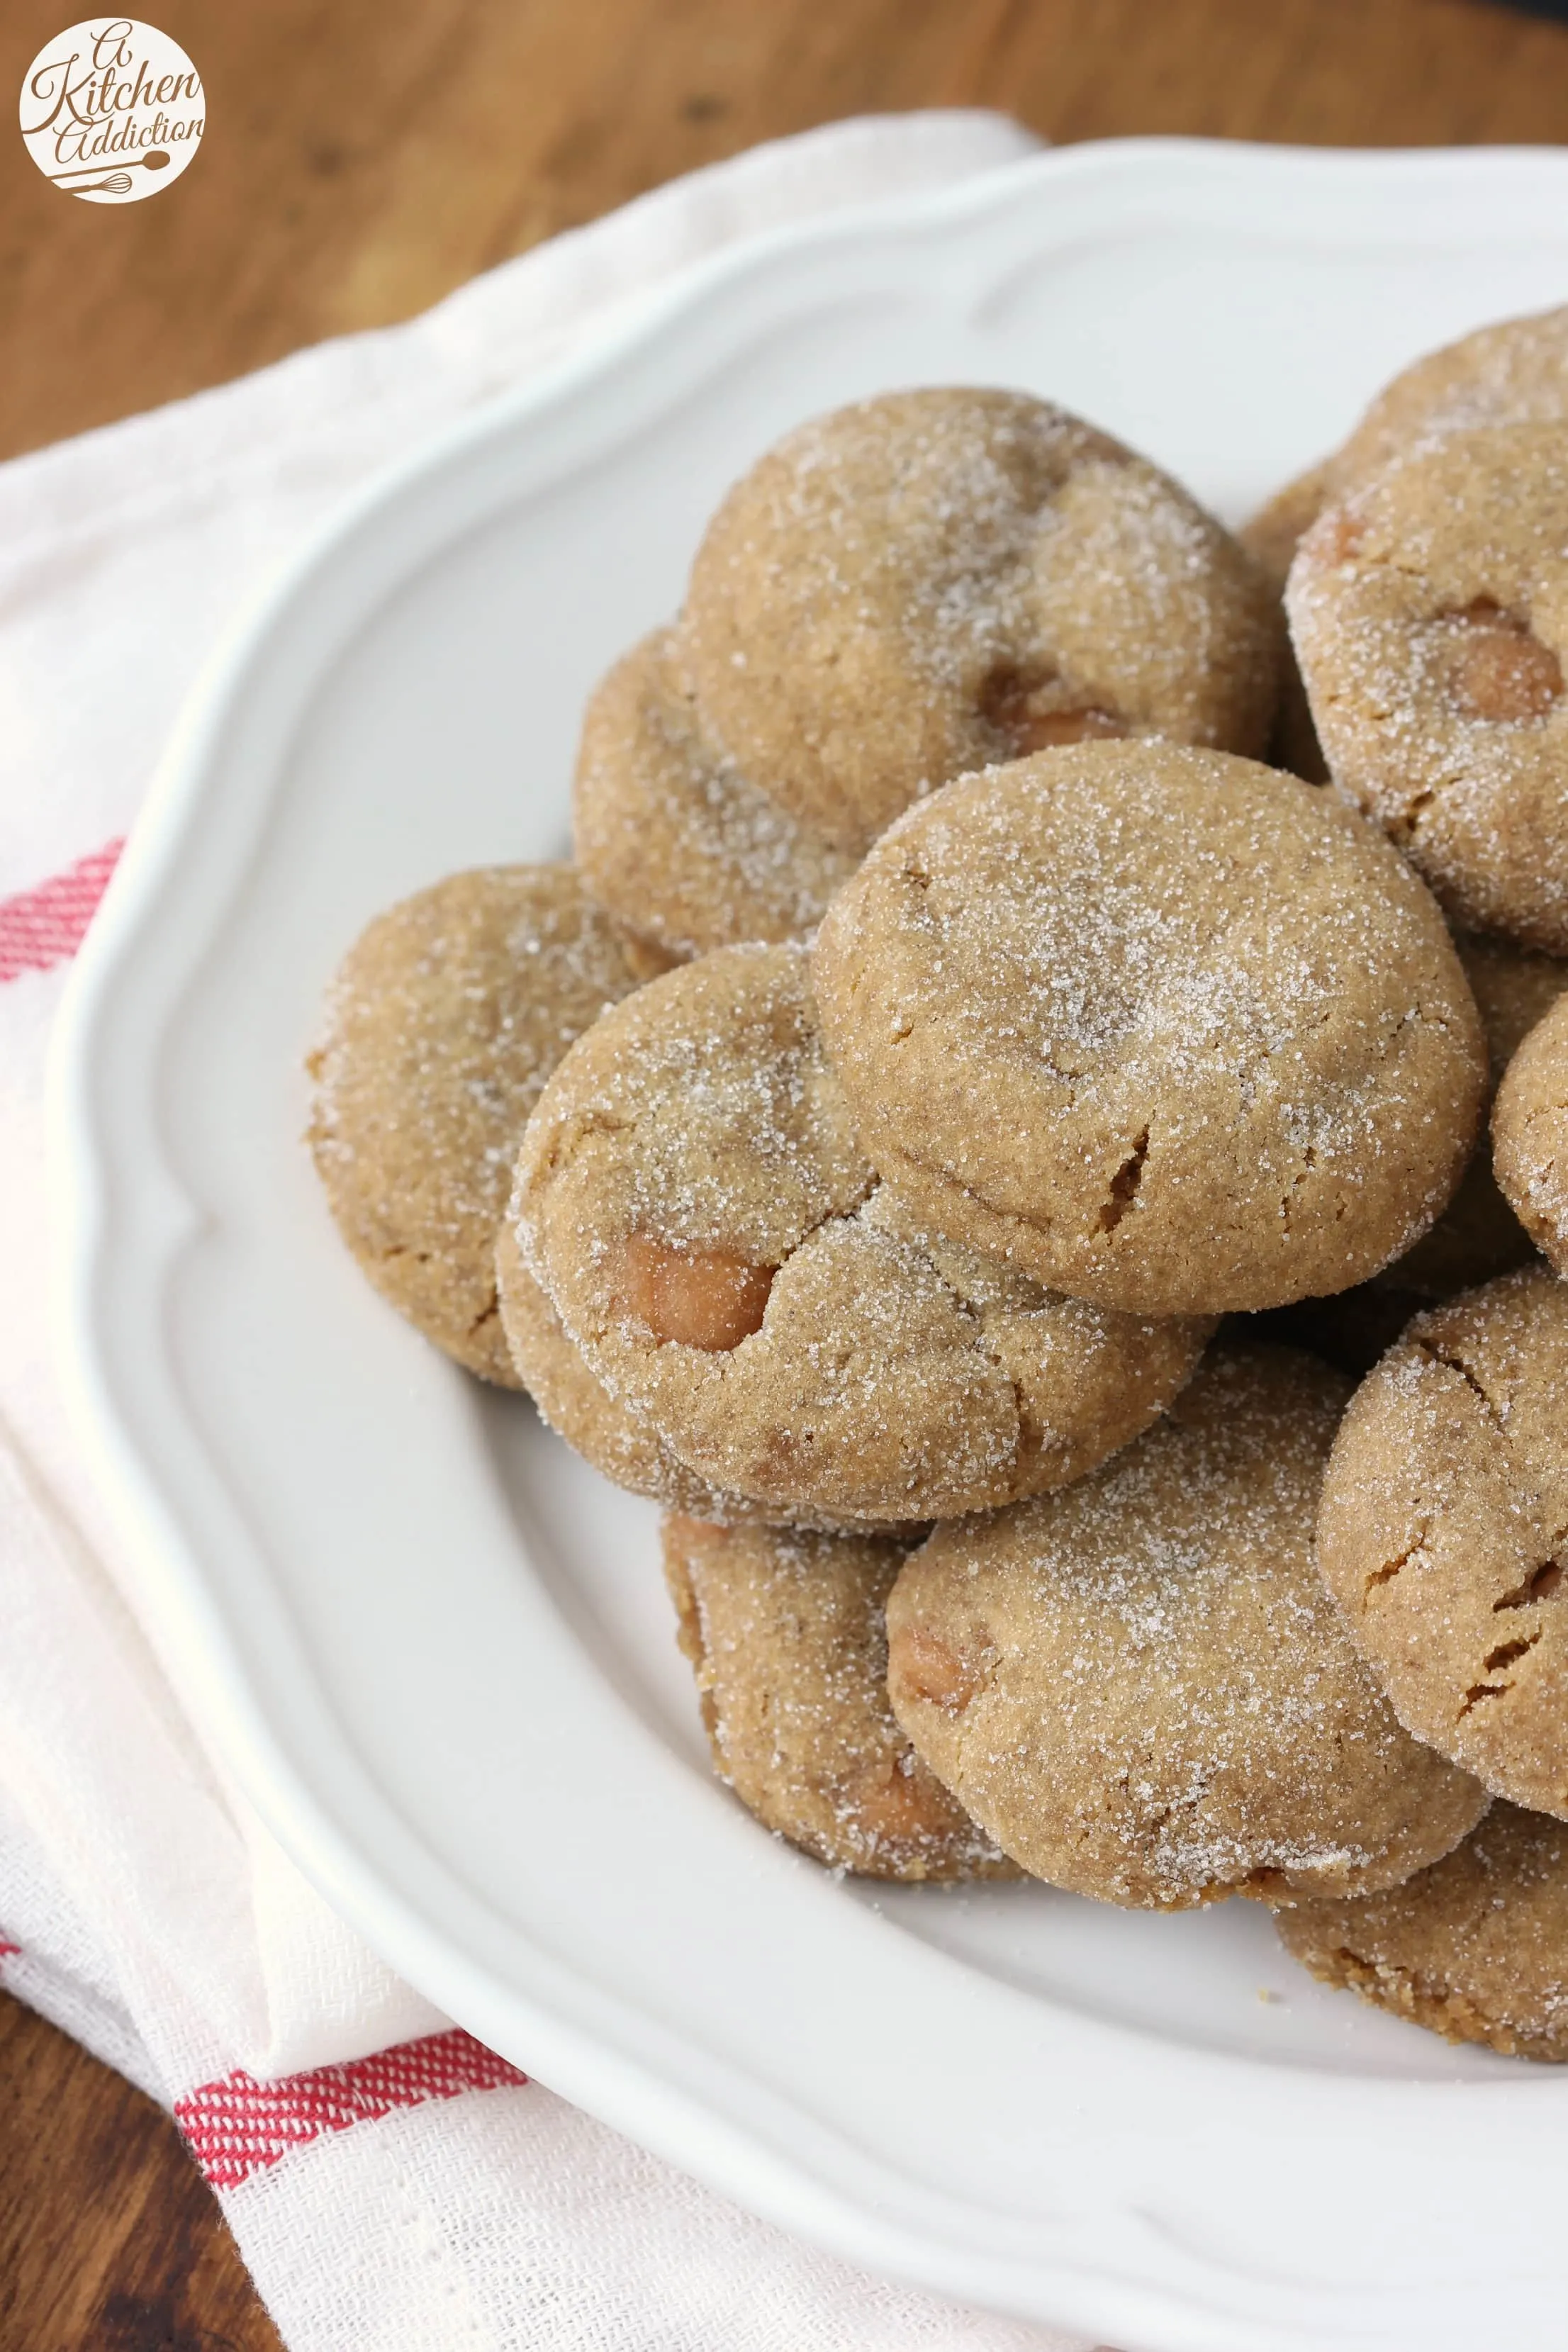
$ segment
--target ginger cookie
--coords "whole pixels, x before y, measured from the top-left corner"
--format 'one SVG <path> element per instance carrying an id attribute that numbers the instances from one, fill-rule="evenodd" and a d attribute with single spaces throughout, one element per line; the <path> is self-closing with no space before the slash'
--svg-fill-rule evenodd
<path id="1" fill-rule="evenodd" d="M 1361 1650 L 1406 1728 L 1500 1794 L 1530 1808 L 1568 1817 L 1568 1591 L 1560 1591 L 1568 1561 L 1568 1289 L 1544 1267 L 1530 1266 L 1419 1316 L 1357 1391 L 1338 1435 L 1321 1501 L 1319 1565 Z"/>
<path id="2" fill-rule="evenodd" d="M 1487 1802 L 1484 1790 L 1401 1731 L 1311 1565 L 1312 1515 L 1347 1381 L 1305 1355 L 1257 1346 L 1215 1349 L 1163 1420 L 1112 1461 L 1068 1489 L 977 1520 L 940 1527 L 902 1569 L 888 1602 L 890 1703 L 917 1752 L 995 1842 L 1028 1872 L 1079 1893 L 1132 1906 L 1177 1909 L 1241 1892 L 1279 1898 L 1384 1888 L 1440 1857 L 1471 1829 Z"/>
<path id="3" fill-rule="evenodd" d="M 1347 441 L 1325 468 L 1335 495 L 1373 476 L 1421 442 L 1494 425 L 1568 423 L 1568 306 L 1502 320 L 1425 355 L 1394 377 L 1374 398 Z"/>
<path id="4" fill-rule="evenodd" d="M 574 792 L 574 850 L 579 868 L 597 898 L 627 927 L 676 959 L 748 940 L 782 941 L 813 929 L 854 861 L 804 825 L 747 778 L 705 730 L 692 693 L 681 681 L 672 658 L 672 632 L 659 629 L 616 663 L 591 699 L 584 719 Z"/>
<path id="5" fill-rule="evenodd" d="M 1321 464 L 1289 483 L 1240 527 L 1237 537 L 1258 562 L 1277 596 L 1282 600 L 1289 568 L 1300 539 L 1331 496 L 1331 472 L 1328 464 Z M 1309 700 L 1293 652 L 1287 640 L 1281 661 L 1279 691 L 1268 755 L 1271 763 L 1316 784 L 1328 781 L 1329 771 L 1312 720 Z"/>
<path id="6" fill-rule="evenodd" d="M 1100 736 L 1152 736 L 1260 752 L 1268 740 L 1282 636 L 1268 583 L 1247 553 L 1169 477 L 1107 436 L 1059 409 L 1016 393 L 946 388 L 883 395 L 809 422 L 776 446 L 730 491 L 696 556 L 680 634 L 680 658 L 707 723 L 754 783 L 827 842 L 856 857 L 910 802 L 965 770 L 1050 744 Z"/>
<path id="7" fill-rule="evenodd" d="M 929 1224 L 1072 1295 L 1152 1316 L 1258 1309 L 1348 1287 L 1410 1248 L 1450 1197 L 1474 1141 L 1486 1069 L 1479 1018 L 1436 906 L 1387 842 L 1334 796 L 1239 758 L 1187 747 L 1104 742 L 1052 751 L 959 781 L 899 819 L 829 907 L 813 957 L 824 1034 L 867 1156 Z"/>
<path id="8" fill-rule="evenodd" d="M 315 1087 L 308 1139 L 339 1231 L 374 1286 L 415 1327 L 468 1369 L 503 1386 L 518 1382 L 497 1309 L 493 1252 L 520 1138 L 543 1081 L 570 1045 L 609 1006 L 663 967 L 663 960 L 640 948 L 587 898 L 573 867 L 559 865 L 486 868 L 455 875 L 376 917 L 349 951 L 328 993 L 324 1037 L 307 1061 Z"/>
<path id="9" fill-rule="evenodd" d="M 1561 2063 L 1568 2059 L 1568 1828 L 1556 1820 L 1500 1801 L 1454 1853 L 1396 1889 L 1353 1902 L 1305 1902 L 1276 1920 L 1285 1948 L 1316 1976 L 1456 2042 L 1483 2042 L 1505 2055 Z"/>
<path id="10" fill-rule="evenodd" d="M 1551 955 L 1568 955 L 1568 709 L 1562 661 L 1568 640 L 1568 425 L 1521 425 L 1467 434 L 1418 448 L 1326 511 L 1300 542 L 1287 596 L 1291 631 L 1320 737 L 1336 783 L 1380 823 L 1427 880 L 1458 926 L 1499 933 Z"/>
<path id="11" fill-rule="evenodd" d="M 679 1646 L 693 1666 L 716 1769 L 761 1822 L 830 1866 L 888 1880 L 1016 1878 L 1021 1874 L 918 1759 L 892 1717 L 887 1695 L 884 1604 L 907 1548 L 867 1536 L 825 1536 L 763 1528 L 725 1529 L 671 1516 L 663 1524 L 664 1570 L 679 1620 Z"/>
<path id="12" fill-rule="evenodd" d="M 1096 1311 L 926 1234 L 887 1197 L 856 1140 L 818 1031 L 805 950 L 786 946 L 722 950 L 665 976 L 581 1041 L 547 1085 L 525 1133 L 509 1217 L 525 1261 L 598 1380 L 649 1420 L 666 1444 L 713 1486 L 780 1508 L 880 1520 L 923 1519 L 997 1504 L 1077 1476 L 1147 1424 L 1192 1371 L 1208 1327 Z"/>
<path id="13" fill-rule="evenodd" d="M 1534 1026 L 1510 1062 L 1494 1103 L 1491 1122 L 1493 1161 L 1498 1184 L 1527 1234 L 1561 1274 L 1568 1270 L 1568 1003 L 1561 1001 Z"/>
<path id="14" fill-rule="evenodd" d="M 1494 1176 L 1492 1141 L 1484 1128 L 1477 1150 L 1452 1201 L 1426 1236 L 1377 1281 L 1436 1299 L 1489 1280 L 1529 1259 L 1532 1240 L 1509 1204 Z M 1458 935 L 1454 941 L 1481 1018 L 1488 1053 L 1489 1089 L 1494 1093 L 1525 1039 L 1568 989 L 1568 962 L 1524 950 L 1505 940 Z"/>

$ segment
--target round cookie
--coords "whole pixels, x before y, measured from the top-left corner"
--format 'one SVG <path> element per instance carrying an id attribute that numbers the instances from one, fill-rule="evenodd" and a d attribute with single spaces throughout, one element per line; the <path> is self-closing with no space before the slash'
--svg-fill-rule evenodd
<path id="1" fill-rule="evenodd" d="M 854 864 L 751 782 L 705 730 L 694 698 L 672 661 L 672 631 L 656 630 L 615 666 L 592 697 L 584 718 L 574 792 L 574 850 L 585 882 L 601 902 L 634 932 L 677 959 L 747 940 L 781 941 L 812 929 Z"/>
<path id="2" fill-rule="evenodd" d="M 1336 494 L 1368 478 L 1420 442 L 1496 425 L 1568 422 L 1568 306 L 1502 320 L 1425 355 L 1394 377 L 1372 402 L 1357 426 L 1326 468 Z"/>
<path id="3" fill-rule="evenodd" d="M 761 789 L 840 850 L 857 856 L 911 800 L 969 768 L 1054 743 L 1100 735 L 1153 736 L 1261 752 L 1273 714 L 1282 633 L 1268 583 L 1248 555 L 1170 477 L 1067 412 L 1019 394 L 947 388 L 886 394 L 814 420 L 785 437 L 731 489 L 710 525 L 695 562 L 680 630 L 681 658 L 708 725 Z"/>
<path id="4" fill-rule="evenodd" d="M 818 1032 L 805 950 L 787 946 L 722 950 L 664 977 L 580 1042 L 544 1090 L 524 1136 L 510 1216 L 525 1260 L 598 1379 L 650 1420 L 667 1444 L 715 1487 L 774 1506 L 857 1518 L 920 1519 L 995 1504 L 1074 1478 L 1146 1425 L 1191 1372 L 1208 1327 L 1110 1314 L 1047 1293 L 1030 1280 L 923 1234 L 889 1197 L 858 1150 Z"/>
<path id="5" fill-rule="evenodd" d="M 1300 538 L 1330 498 L 1330 466 L 1322 463 L 1287 484 L 1237 530 L 1238 540 L 1257 560 L 1278 596 L 1282 598 L 1289 570 Z M 1271 763 L 1316 784 L 1328 781 L 1329 770 L 1314 727 L 1306 691 L 1294 655 L 1287 641 L 1282 656 L 1279 691 L 1268 756 Z"/>
<path id="6" fill-rule="evenodd" d="M 1485 1132 L 1451 1202 L 1422 1241 L 1376 1280 L 1433 1300 L 1491 1279 L 1529 1259 L 1531 1239 L 1510 1207 L 1494 1176 L 1491 1143 Z M 1568 962 L 1520 950 L 1508 941 L 1459 935 L 1454 942 L 1479 1013 L 1487 1045 L 1489 1086 L 1495 1091 L 1524 1040 L 1568 989 Z"/>
<path id="7" fill-rule="evenodd" d="M 454 875 L 374 919 L 347 954 L 328 992 L 324 1037 L 307 1060 L 315 1087 L 308 1139 L 338 1228 L 373 1285 L 414 1326 L 466 1368 L 506 1387 L 518 1382 L 497 1309 L 493 1254 L 519 1139 L 544 1079 L 568 1046 L 604 1010 L 664 967 L 591 902 L 570 866 L 489 867 Z"/>
<path id="8" fill-rule="evenodd" d="M 1568 1001 L 1559 1001 L 1531 1032 L 1510 1062 L 1498 1092 L 1491 1118 L 1493 1163 L 1498 1185 L 1528 1234 L 1561 1274 L 1568 1269 Z"/>
<path id="9" fill-rule="evenodd" d="M 1067 1490 L 975 1521 L 939 1528 L 902 1570 L 888 1602 L 890 1703 L 919 1754 L 1002 1848 L 1031 1873 L 1080 1894 L 1138 1907 L 1183 1908 L 1241 1891 L 1287 1900 L 1305 1893 L 1369 1891 L 1396 1883 L 1448 1851 L 1473 1826 L 1487 1801 L 1481 1788 L 1404 1734 L 1354 1650 L 1311 1564 L 1310 1532 L 1317 1494 L 1347 1382 L 1308 1356 L 1257 1346 L 1215 1349 L 1163 1420 L 1098 1472 Z"/>
<path id="10" fill-rule="evenodd" d="M 1305 1902 L 1276 1920 L 1285 1946 L 1313 1975 L 1332 1985 L 1348 1985 L 1368 2000 L 1457 2042 L 1484 2042 L 1505 2055 L 1562 2063 L 1568 2058 L 1568 1828 L 1550 1818 L 1500 1801 L 1457 1851 L 1395 1890 L 1353 1902 Z"/>
<path id="11" fill-rule="evenodd" d="M 1320 737 L 1336 783 L 1379 822 L 1427 880 L 1458 926 L 1500 933 L 1552 955 L 1568 954 L 1568 708 L 1562 661 L 1568 640 L 1568 426 L 1516 425 L 1470 433 L 1418 448 L 1326 512 L 1301 541 L 1287 594 L 1290 627 Z"/>
<path id="12" fill-rule="evenodd" d="M 663 1526 L 664 1570 L 679 1621 L 679 1643 L 694 1669 L 716 1769 L 761 1822 L 832 1867 L 897 1881 L 1016 1878 L 1021 1874 L 921 1764 L 893 1718 L 887 1696 L 884 1603 L 906 1553 L 899 1545 L 863 1536 L 835 1537 L 760 1528 L 729 1530 L 668 1517 Z"/>
<path id="13" fill-rule="evenodd" d="M 1318 1533 L 1319 1565 L 1355 1640 L 1401 1720 L 1413 1734 L 1517 1803 L 1568 1817 L 1568 1592 L 1561 1591 L 1568 1539 L 1568 1289 L 1545 1268 L 1530 1266 L 1419 1316 L 1357 1391 L 1338 1435 L 1322 1492 Z"/>
<path id="14" fill-rule="evenodd" d="M 1057 751 L 959 781 L 897 822 L 832 903 L 817 938 L 813 973 L 826 1037 L 868 1158 L 930 1223 L 1069 1293 L 1136 1313 L 1169 1314 L 1260 1308 L 1347 1287 L 1408 1249 L 1447 1202 L 1470 1153 L 1485 1076 L 1479 1019 L 1436 906 L 1378 833 L 1328 793 L 1230 755 L 1167 745 L 1103 743 Z"/>

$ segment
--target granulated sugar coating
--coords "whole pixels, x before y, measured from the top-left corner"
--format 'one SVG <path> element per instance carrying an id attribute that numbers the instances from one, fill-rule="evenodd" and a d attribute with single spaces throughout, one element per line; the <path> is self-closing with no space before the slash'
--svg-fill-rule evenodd
<path id="1" fill-rule="evenodd" d="M 1320 1566 L 1363 1654 L 1409 1730 L 1513 1801 L 1568 1818 L 1568 1592 L 1562 1590 L 1568 1556 L 1568 1289 L 1544 1267 L 1528 1267 L 1417 1318 L 1357 1391 L 1338 1435 L 1323 1491 L 1319 1526 Z"/>
<path id="2" fill-rule="evenodd" d="M 1563 662 L 1568 645 L 1568 427 L 1518 425 L 1463 435 L 1418 449 L 1326 512 L 1300 542 L 1287 595 L 1290 626 L 1317 728 L 1336 783 L 1375 817 L 1430 883 L 1457 924 L 1498 932 L 1551 954 L 1568 954 L 1568 709 Z"/>
<path id="3" fill-rule="evenodd" d="M 1013 1877 L 1021 1875 L 918 1759 L 892 1717 L 886 1690 L 885 1601 L 906 1549 L 866 1537 L 826 1537 L 763 1529 L 727 1530 L 670 1517 L 662 1529 L 666 1576 L 679 1615 L 680 1646 L 693 1666 L 717 1770 L 760 1821 L 829 1865 L 878 1877 L 913 1881 Z"/>
<path id="4" fill-rule="evenodd" d="M 1418 443 L 1495 425 L 1568 423 L 1568 310 L 1567 306 L 1505 320 L 1424 356 L 1394 378 L 1371 403 L 1361 422 L 1326 469 L 1337 494 L 1365 481 Z"/>
<path id="5" fill-rule="evenodd" d="M 1483 1129 L 1476 1152 L 1452 1201 L 1427 1234 L 1377 1280 L 1436 1300 L 1489 1280 L 1528 1260 L 1531 1239 L 1494 1179 L 1492 1140 Z M 1568 962 L 1525 950 L 1505 940 L 1460 935 L 1454 941 L 1481 1018 L 1488 1053 L 1489 1087 L 1496 1090 L 1526 1038 L 1568 989 Z M 1564 1097 L 1568 1099 L 1568 1057 L 1564 1060 Z"/>
<path id="6" fill-rule="evenodd" d="M 1079 1893 L 1139 1907 L 1183 1908 L 1239 1891 L 1284 1899 L 1308 1893 L 1371 1891 L 1397 1883 L 1449 1851 L 1474 1825 L 1487 1801 L 1484 1790 L 1405 1734 L 1353 1648 L 1311 1563 L 1310 1535 L 1319 1486 L 1348 1382 L 1306 1355 L 1258 1346 L 1215 1349 L 1165 1417 L 1114 1460 L 1071 1488 L 981 1519 L 938 1528 L 900 1573 L 888 1604 L 890 1701 L 919 1754 L 1003 1849 L 1031 1873 Z"/>
<path id="7" fill-rule="evenodd" d="M 1493 1108 L 1491 1125 L 1494 1167 L 1501 1191 L 1526 1231 L 1561 1275 L 1568 1270 L 1568 1004 L 1560 1003 L 1543 1016 L 1511 1059 Z"/>
<path id="8" fill-rule="evenodd" d="M 1075 1477 L 1145 1426 L 1192 1371 L 1208 1327 L 1096 1311 L 923 1235 L 888 1199 L 857 1145 L 817 1030 L 805 950 L 784 947 L 723 950 L 668 975 L 606 1015 L 563 1063 L 528 1122 L 510 1216 L 525 1260 L 598 1379 L 650 1420 L 667 1445 L 713 1486 L 773 1506 L 861 1519 L 921 1519 L 1010 1500 Z"/>
<path id="9" fill-rule="evenodd" d="M 814 978 L 826 1040 L 868 1156 L 927 1223 L 1074 1295 L 1150 1315 L 1260 1308 L 1348 1287 L 1409 1248 L 1449 1199 L 1474 1142 L 1486 1074 L 1480 1023 L 1437 908 L 1415 876 L 1372 827 L 1331 795 L 1247 761 L 1179 747 L 1102 743 L 1045 753 L 955 782 L 895 824 L 831 906 L 815 949 Z"/>
<path id="10" fill-rule="evenodd" d="M 938 389 L 886 395 L 820 418 L 788 436 L 731 491 L 709 527 L 694 565 L 680 635 L 681 657 L 708 724 L 755 784 L 837 847 L 857 856 L 911 800 L 970 768 L 1050 743 L 1101 735 L 1153 736 L 1262 752 L 1274 709 L 1282 632 L 1269 585 L 1250 557 L 1175 482 L 1108 436 L 1063 412 L 1016 393 Z"/>
<path id="11" fill-rule="evenodd" d="M 1568 2060 L 1568 1830 L 1559 1822 L 1500 1801 L 1456 1852 L 1395 1890 L 1353 1902 L 1304 1902 L 1276 1922 L 1287 1949 L 1316 1976 L 1454 2041 L 1487 2043 L 1503 2054 L 1559 2063 Z"/>
<path id="12" fill-rule="evenodd" d="M 371 1282 L 410 1322 L 468 1369 L 505 1386 L 518 1382 L 496 1307 L 494 1248 L 521 1130 L 545 1078 L 570 1045 L 600 1013 L 662 967 L 589 900 L 568 866 L 515 866 L 457 874 L 377 917 L 345 957 L 328 998 L 325 1037 L 308 1061 L 316 1086 L 308 1139 L 339 1230 Z"/>
<path id="13" fill-rule="evenodd" d="M 677 958 L 749 940 L 782 941 L 812 929 L 855 861 L 803 825 L 746 778 L 704 729 L 692 695 L 671 661 L 671 632 L 661 629 L 643 640 L 611 670 L 588 704 L 580 747 L 574 793 L 574 847 L 586 885 L 620 920 Z"/>

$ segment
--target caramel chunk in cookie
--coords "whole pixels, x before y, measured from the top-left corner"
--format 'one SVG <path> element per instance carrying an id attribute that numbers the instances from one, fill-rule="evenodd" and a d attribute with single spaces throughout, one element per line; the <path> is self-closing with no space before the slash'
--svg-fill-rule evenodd
<path id="1" fill-rule="evenodd" d="M 1450 1197 L 1474 1143 L 1485 1074 L 1479 1019 L 1436 906 L 1377 832 L 1331 796 L 1239 758 L 1171 745 L 1099 743 L 1050 752 L 954 782 L 896 823 L 828 909 L 814 953 L 814 978 L 826 1040 L 867 1155 L 928 1223 L 1073 1295 L 1150 1315 L 1255 1309 L 1347 1287 L 1409 1248 Z"/>
<path id="2" fill-rule="evenodd" d="M 726 1529 L 670 1517 L 663 1530 L 666 1577 L 679 1613 L 680 1646 L 694 1668 L 716 1769 L 759 1821 L 830 1866 L 897 1881 L 1016 1877 L 1021 1874 L 918 1759 L 893 1717 L 887 1696 L 884 1604 L 907 1548 L 867 1536 L 816 1536 L 771 1529 Z"/>
<path id="3" fill-rule="evenodd" d="M 1319 1486 L 1348 1382 L 1304 1355 L 1257 1346 L 1215 1350 L 1164 1418 L 1110 1463 L 1067 1490 L 978 1520 L 940 1527 L 901 1570 L 888 1603 L 890 1702 L 918 1753 L 1003 1849 L 1032 1874 L 1084 1895 L 1134 1906 L 1179 1909 L 1240 1891 L 1285 1900 L 1310 1892 L 1369 1890 L 1394 1884 L 1448 1851 L 1477 1822 L 1486 1791 L 1404 1733 L 1347 1636 L 1311 1563 L 1310 1534 Z"/>
<path id="4" fill-rule="evenodd" d="M 1499 1801 L 1456 1852 L 1395 1890 L 1354 1902 L 1304 1902 L 1277 1920 L 1285 1948 L 1320 1979 L 1355 1990 L 1364 2000 L 1458 2042 L 1482 2042 L 1506 2055 L 1561 2063 L 1568 2059 L 1568 1828 L 1556 1820 Z"/>
<path id="5" fill-rule="evenodd" d="M 664 967 L 587 898 L 574 869 L 562 865 L 488 868 L 453 876 L 374 919 L 346 957 L 328 996 L 325 1035 L 308 1063 L 315 1086 L 309 1140 L 338 1228 L 372 1283 L 410 1322 L 468 1369 L 505 1386 L 518 1380 L 497 1309 L 493 1252 L 520 1138 L 542 1084 L 569 1045 L 605 1009 Z"/>
<path id="6" fill-rule="evenodd" d="M 1104 434 L 1051 405 L 1009 392 L 935 389 L 885 395 L 819 418 L 788 436 L 732 488 L 710 526 L 696 561 L 679 635 L 679 656 L 707 724 L 761 790 L 825 840 L 857 856 L 910 801 L 965 770 L 1044 746 L 1100 736 L 1152 736 L 1260 752 L 1273 715 L 1282 632 L 1266 579 L 1237 543 L 1173 480 Z"/>
<path id="7" fill-rule="evenodd" d="M 1568 1289 L 1545 1268 L 1529 1267 L 1419 1316 L 1357 1391 L 1335 1443 L 1319 1517 L 1319 1563 L 1359 1647 L 1407 1729 L 1515 1803 L 1568 1817 L 1568 1593 L 1561 1590 L 1568 1554 Z"/>
<path id="8" fill-rule="evenodd" d="M 523 1255 L 596 1378 L 648 1420 L 672 1451 L 718 1490 L 743 1495 L 781 1513 L 827 1512 L 847 1518 L 921 1519 L 997 1504 L 1076 1476 L 1146 1425 L 1192 1370 L 1208 1326 L 1115 1314 L 1065 1298 L 928 1229 L 886 1193 L 858 1145 L 818 1030 L 805 950 L 783 947 L 721 950 L 665 977 L 563 1063 L 529 1123 L 510 1218 Z"/>

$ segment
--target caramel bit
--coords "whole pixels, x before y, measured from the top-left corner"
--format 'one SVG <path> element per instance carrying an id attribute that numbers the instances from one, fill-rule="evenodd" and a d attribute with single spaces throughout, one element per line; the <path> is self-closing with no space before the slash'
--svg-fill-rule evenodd
<path id="1" fill-rule="evenodd" d="M 1454 617 L 1462 625 L 1456 630 L 1448 660 L 1448 686 L 1454 700 L 1467 716 L 1496 723 L 1519 723 L 1544 717 L 1563 690 L 1563 676 L 1557 654 L 1531 632 L 1527 625 L 1486 598 L 1477 600 Z"/>
<path id="2" fill-rule="evenodd" d="M 677 1248 L 647 1234 L 634 1235 L 625 1245 L 619 1302 L 623 1312 L 648 1328 L 659 1342 L 678 1342 L 710 1352 L 729 1352 L 762 1326 L 774 1272 L 726 1251 Z"/>
<path id="3" fill-rule="evenodd" d="M 877 1842 L 910 1844 L 940 1835 L 950 1827 L 950 1804 L 931 1777 L 919 1768 L 906 1769 L 897 1761 L 870 1767 L 842 1790 L 845 1811 L 865 1834 Z"/>
<path id="4" fill-rule="evenodd" d="M 1010 740 L 1016 756 L 1088 740 L 1126 738 L 1129 730 L 1123 719 L 1098 706 L 1061 704 L 1061 681 L 1049 678 L 1033 683 L 1018 672 L 1005 668 L 993 674 L 983 694 L 982 704 L 985 719 Z"/>
<path id="5" fill-rule="evenodd" d="M 984 1675 L 973 1661 L 961 1655 L 941 1638 L 916 1625 L 890 1633 L 889 1681 L 897 1684 L 902 1695 L 941 1706 L 956 1714 L 967 1706 L 984 1686 Z"/>
<path id="6" fill-rule="evenodd" d="M 1331 510 L 1320 520 L 1313 532 L 1314 551 L 1323 562 L 1332 566 L 1350 561 L 1358 551 L 1364 537 L 1366 525 L 1363 518 L 1348 506 Z"/>

